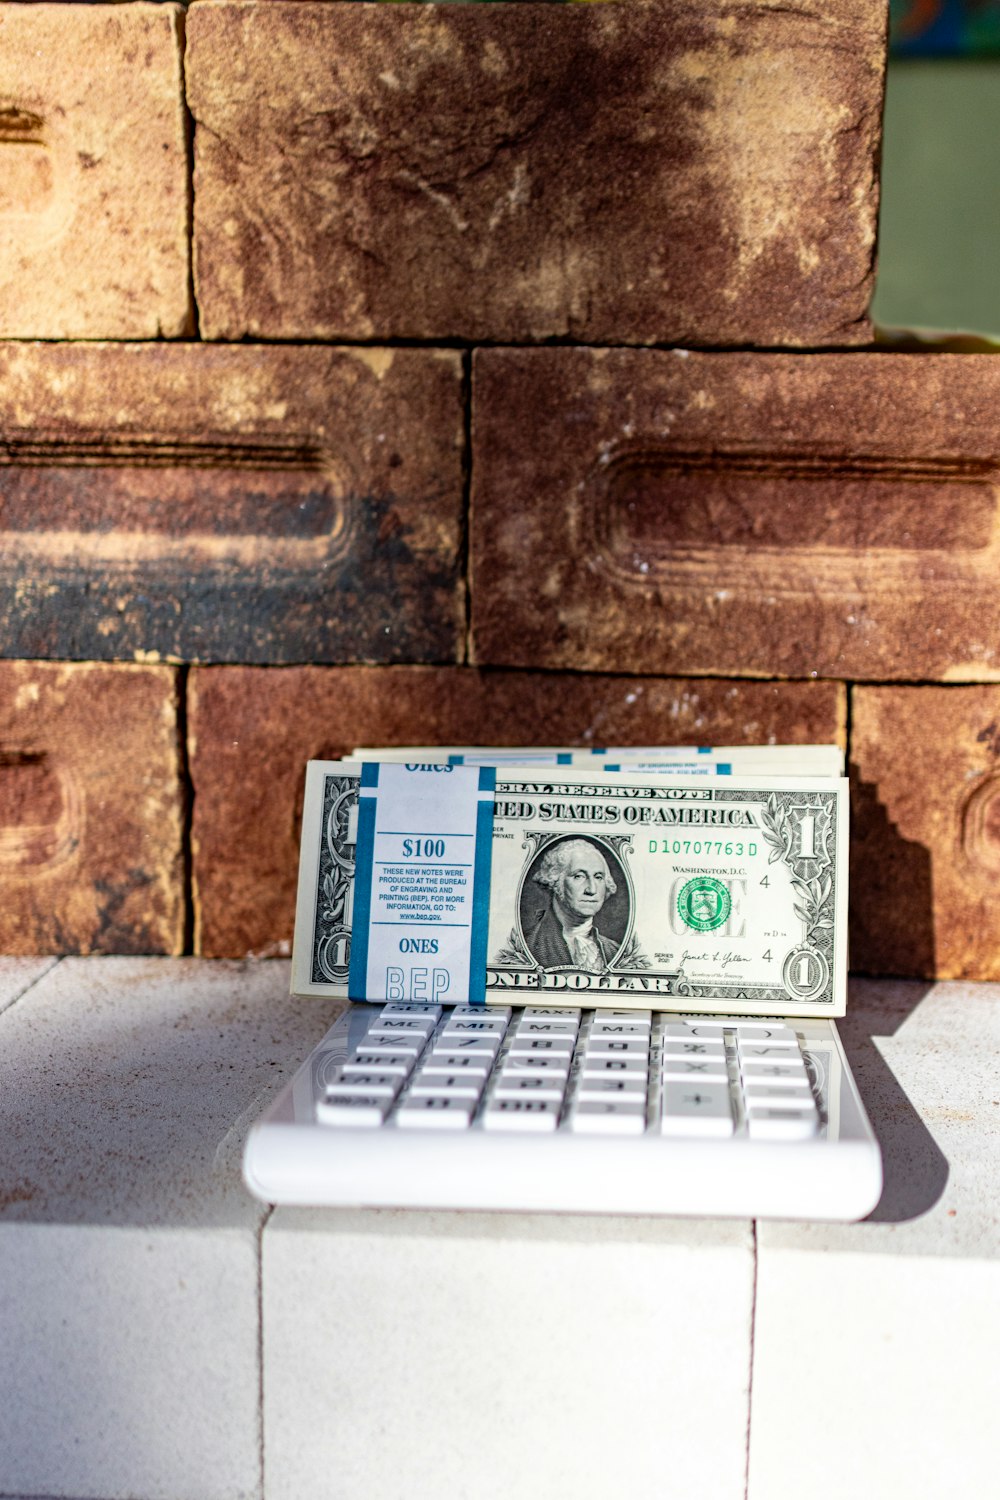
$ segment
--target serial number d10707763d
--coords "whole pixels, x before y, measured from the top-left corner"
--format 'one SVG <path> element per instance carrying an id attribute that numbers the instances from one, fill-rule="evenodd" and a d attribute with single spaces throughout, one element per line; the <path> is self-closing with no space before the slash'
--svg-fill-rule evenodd
<path id="1" fill-rule="evenodd" d="M 757 844 L 737 841 L 674 839 L 649 839 L 648 849 L 651 854 L 718 855 L 755 857 L 759 849 Z"/>

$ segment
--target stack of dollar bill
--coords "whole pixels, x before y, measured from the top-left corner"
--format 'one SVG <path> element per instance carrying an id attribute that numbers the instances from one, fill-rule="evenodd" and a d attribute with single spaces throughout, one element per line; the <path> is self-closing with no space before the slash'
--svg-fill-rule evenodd
<path id="1" fill-rule="evenodd" d="M 292 992 L 382 1001 L 632 1007 L 721 1014 L 838 1016 L 845 1010 L 848 804 L 842 753 L 835 745 L 602 749 L 430 747 L 358 749 L 350 760 L 310 763 L 307 770 L 293 962 Z"/>

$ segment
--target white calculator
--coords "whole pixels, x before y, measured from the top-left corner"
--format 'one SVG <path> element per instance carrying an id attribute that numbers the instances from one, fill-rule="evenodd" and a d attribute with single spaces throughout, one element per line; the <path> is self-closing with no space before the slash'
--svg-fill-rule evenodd
<path id="1" fill-rule="evenodd" d="M 247 1138 L 244 1159 L 245 1182 L 264 1201 L 287 1204 L 854 1220 L 872 1211 L 882 1191 L 881 1156 L 832 1021 L 686 1015 L 655 1011 L 386 1003 L 349 1005 Z"/>

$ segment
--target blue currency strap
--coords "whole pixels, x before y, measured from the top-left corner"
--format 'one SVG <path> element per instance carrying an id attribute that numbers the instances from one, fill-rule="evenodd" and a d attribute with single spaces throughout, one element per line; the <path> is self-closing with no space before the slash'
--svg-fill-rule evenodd
<path id="1" fill-rule="evenodd" d="M 369 930 L 373 873 L 376 817 L 376 792 L 379 776 L 379 763 L 366 763 L 362 765 L 359 797 L 353 908 L 348 991 L 350 1000 L 367 1000 L 367 985 Z"/>
<path id="2" fill-rule="evenodd" d="M 496 778 L 496 767 L 480 767 L 474 863 L 473 905 L 472 926 L 470 942 L 469 989 L 468 999 L 470 1004 L 484 1004 L 491 876 L 494 797 Z"/>

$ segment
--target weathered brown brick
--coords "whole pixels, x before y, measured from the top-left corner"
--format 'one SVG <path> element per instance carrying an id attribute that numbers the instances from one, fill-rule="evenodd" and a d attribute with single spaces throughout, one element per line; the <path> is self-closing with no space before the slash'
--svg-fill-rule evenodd
<path id="1" fill-rule="evenodd" d="M 1000 981 L 1000 685 L 971 687 L 867 687 L 854 690 L 851 744 L 853 812 L 851 878 L 851 965 L 865 973 Z"/>
<path id="2" fill-rule="evenodd" d="M 4 901 L 0 905 L 0 951 L 8 953 L 180 953 L 183 941 L 184 915 L 182 840 L 183 807 L 178 736 L 175 672 L 171 668 L 0 661 L 0 868 Z"/>
<path id="3" fill-rule="evenodd" d="M 77 338 L 146 338 L 184 334 L 193 320 L 189 288 L 187 155 L 181 73 L 181 6 L 171 4 L 90 5 L 1 3 L 0 18 L 0 337 Z"/>
<path id="4" fill-rule="evenodd" d="M 386 6 L 263 2 L 194 4 L 188 12 L 186 78 L 195 131 L 195 279 L 203 331 L 208 337 L 461 338 L 526 341 L 563 336 L 586 342 L 807 345 L 868 340 L 884 55 L 884 6 L 873 0 L 833 0 L 816 12 L 749 0 L 663 0 L 614 6 Z"/>
<path id="5" fill-rule="evenodd" d="M 874 679 L 990 680 L 1000 676 L 1000 592 L 997 587 L 1000 536 L 996 476 L 1000 463 L 1000 363 L 990 356 L 720 354 L 552 349 L 478 351 L 473 368 L 472 626 L 474 659 L 481 664 L 662 672 Z"/>
<path id="6" fill-rule="evenodd" d="M 464 648 L 464 585 L 461 578 L 463 421 L 461 357 L 454 351 L 158 345 L 0 345 L 0 656 L 120 659 L 139 654 L 217 661 L 455 660 Z"/>
<path id="7" fill-rule="evenodd" d="M 289 952 L 294 912 L 302 790 L 306 760 L 348 754 L 359 744 L 466 743 L 667 744 L 844 741 L 846 694 L 840 685 L 675 680 L 512 672 L 482 673 L 466 667 L 304 668 L 272 670 L 221 667 L 194 670 L 189 681 L 190 756 L 195 794 L 193 820 L 196 950 L 209 957 Z"/>

